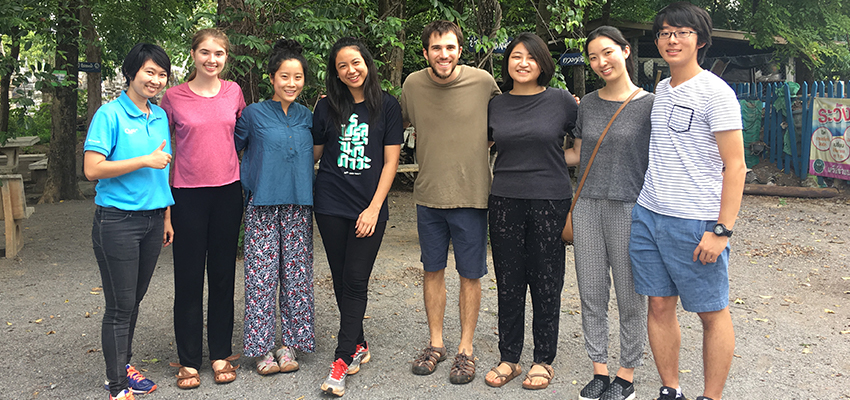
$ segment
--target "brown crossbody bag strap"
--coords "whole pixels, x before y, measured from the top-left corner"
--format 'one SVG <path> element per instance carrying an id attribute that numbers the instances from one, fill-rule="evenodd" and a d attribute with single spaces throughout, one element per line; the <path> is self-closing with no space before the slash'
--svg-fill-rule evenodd
<path id="1" fill-rule="evenodd" d="M 612 124 L 619 114 L 625 107 L 642 89 L 639 88 L 632 93 L 621 105 L 612 117 L 600 136 L 594 149 L 591 155 L 575 194 L 573 197 L 569 212 L 571 213 L 573 210 L 586 179 L 588 175 L 588 171 L 592 164 L 604 138 Z"/>

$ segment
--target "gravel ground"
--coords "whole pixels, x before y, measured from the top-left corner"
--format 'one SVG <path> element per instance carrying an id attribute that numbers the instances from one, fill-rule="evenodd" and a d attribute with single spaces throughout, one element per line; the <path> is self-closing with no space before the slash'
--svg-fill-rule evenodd
<path id="1" fill-rule="evenodd" d="M 810 200 L 746 196 L 732 242 L 734 252 L 730 268 L 732 313 L 737 335 L 737 347 L 725 394 L 725 399 L 850 399 L 850 269 L 847 265 L 850 239 L 850 202 L 845 198 Z M 26 245 L 16 259 L 0 259 L 0 353 L 6 361 L 0 372 L 0 399 L 106 399 L 99 330 L 103 301 L 89 234 L 94 207 L 92 199 L 36 206 L 36 212 L 24 223 Z M 432 376 L 414 376 L 409 372 L 410 362 L 427 341 L 415 216 L 410 189 L 401 185 L 390 193 L 391 219 L 372 277 L 365 327 L 373 360 L 348 380 L 346 399 L 444 398 L 541 398 L 578 399 L 578 390 L 592 375 L 583 344 L 579 299 L 574 276 L 572 252 L 568 251 L 566 283 L 562 298 L 559 353 L 553 366 L 557 375 L 548 389 L 537 392 L 522 390 L 519 378 L 499 390 L 486 386 L 482 376 L 498 361 L 495 281 L 492 272 L 482 279 L 482 306 L 474 343 L 479 375 L 471 384 L 456 386 L 448 383 L 449 362 L 442 362 Z M 169 362 L 177 360 L 172 325 L 173 281 L 171 248 L 164 248 L 149 291 L 142 305 L 134 345 L 134 363 L 160 386 L 145 399 L 237 399 L 260 398 L 300 399 L 329 398 L 317 389 L 327 374 L 335 343 L 338 315 L 333 299 L 330 275 L 319 237 L 316 232 L 315 280 L 317 353 L 299 355 L 301 371 L 263 377 L 254 372 L 251 361 L 243 358 L 237 381 L 228 385 L 215 385 L 208 363 L 201 370 L 202 387 L 191 391 L 177 390 Z M 687 396 L 694 398 L 702 392 L 701 327 L 697 316 L 680 311 L 682 329 L 681 382 Z M 447 280 L 446 340 L 449 347 L 458 345 L 457 278 L 452 265 Z M 647 345 L 644 365 L 635 372 L 638 399 L 654 399 L 660 383 Z M 241 352 L 243 301 L 241 262 L 237 264 L 235 352 Z M 611 337 L 612 370 L 616 369 L 618 352 L 617 315 L 613 310 Z M 530 302 L 527 310 L 526 350 L 520 362 L 526 371 L 531 364 Z"/>

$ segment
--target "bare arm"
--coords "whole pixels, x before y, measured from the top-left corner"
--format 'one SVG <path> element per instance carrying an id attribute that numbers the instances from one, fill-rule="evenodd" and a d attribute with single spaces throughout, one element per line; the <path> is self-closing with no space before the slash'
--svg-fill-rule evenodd
<path id="1" fill-rule="evenodd" d="M 374 232 L 378 219 L 381 208 L 387 196 L 398 169 L 399 160 L 401 145 L 389 145 L 384 147 L 384 163 L 376 191 L 368 207 L 359 215 L 355 225 L 355 233 L 358 238 L 367 237 L 371 236 Z"/>
<path id="2" fill-rule="evenodd" d="M 744 159 L 742 130 L 732 130 L 728 131 L 716 132 L 715 135 L 720 155 L 725 167 L 721 192 L 721 201 L 720 210 L 717 221 L 725 225 L 728 229 L 732 229 L 736 221 L 742 199 L 743 190 L 746 172 L 746 165 Z M 700 243 L 694 252 L 693 261 L 699 261 L 703 264 L 714 262 L 728 243 L 728 238 L 716 235 L 712 232 L 705 232 Z"/>
<path id="3" fill-rule="evenodd" d="M 568 166 L 574 166 L 579 165 L 580 161 L 580 152 L 582 139 L 576 138 L 574 141 L 573 147 L 564 150 L 564 157 Z"/>
<path id="4" fill-rule="evenodd" d="M 92 180 L 111 178 L 126 174 L 146 167 L 158 169 L 163 169 L 171 162 L 172 156 L 163 151 L 167 140 L 163 140 L 162 144 L 150 154 L 129 159 L 114 161 L 107 161 L 105 155 L 94 151 L 85 151 L 84 172 L 87 179 Z"/>
<path id="5" fill-rule="evenodd" d="M 164 216 L 164 225 L 163 242 L 163 246 L 166 247 L 172 243 L 173 243 L 174 233 L 173 227 L 171 223 L 171 209 L 169 205 L 166 209 Z"/>
<path id="6" fill-rule="evenodd" d="M 324 145 L 314 145 L 313 147 L 314 163 L 318 162 L 321 157 L 323 153 Z"/>

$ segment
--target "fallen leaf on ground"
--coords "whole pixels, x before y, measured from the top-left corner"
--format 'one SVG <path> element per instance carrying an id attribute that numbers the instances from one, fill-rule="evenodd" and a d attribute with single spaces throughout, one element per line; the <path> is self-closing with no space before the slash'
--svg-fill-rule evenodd
<path id="1" fill-rule="evenodd" d="M 101 292 L 90 291 L 90 294 L 95 295 L 99 295 L 100 293 Z"/>
<path id="2" fill-rule="evenodd" d="M 683 373 L 688 373 L 692 372 L 692 371 L 688 369 L 685 369 L 681 370 L 678 372 Z"/>
<path id="3" fill-rule="evenodd" d="M 769 321 L 768 319 L 758 318 L 754 318 L 755 321 L 763 322 L 767 322 Z"/>
<path id="4" fill-rule="evenodd" d="M 744 301 L 742 299 L 738 298 L 737 298 L 734 300 L 734 304 L 744 304 Z"/>
<path id="5" fill-rule="evenodd" d="M 766 295 L 759 295 L 760 298 L 765 299 L 770 299 L 774 296 Z"/>
<path id="6" fill-rule="evenodd" d="M 829 314 L 833 314 L 836 313 L 832 310 L 828 309 L 824 309 L 824 312 Z"/>
<path id="7" fill-rule="evenodd" d="M 43 320 L 44 319 L 40 318 L 38 319 L 37 319 L 31 322 L 37 323 L 35 324 L 40 324 Z"/>
<path id="8" fill-rule="evenodd" d="M 52 330 L 46 333 L 48 335 L 55 334 L 56 332 Z"/>

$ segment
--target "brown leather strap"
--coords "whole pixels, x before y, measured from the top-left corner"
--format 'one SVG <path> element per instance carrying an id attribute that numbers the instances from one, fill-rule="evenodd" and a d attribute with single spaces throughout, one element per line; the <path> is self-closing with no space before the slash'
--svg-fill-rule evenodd
<path id="1" fill-rule="evenodd" d="M 601 134 L 586 166 L 581 180 L 576 191 L 576 193 L 572 200 L 571 206 L 569 211 L 572 212 L 574 208 L 580 193 L 587 177 L 589 169 L 591 166 L 599 149 L 603 139 L 607 133 L 612 124 L 619 114 L 625 107 L 642 89 L 638 88 L 624 101 L 615 113 Z"/>

